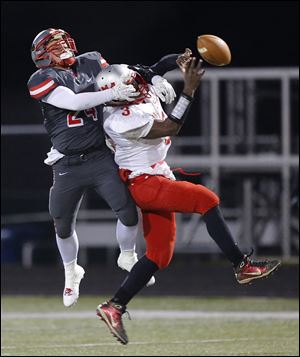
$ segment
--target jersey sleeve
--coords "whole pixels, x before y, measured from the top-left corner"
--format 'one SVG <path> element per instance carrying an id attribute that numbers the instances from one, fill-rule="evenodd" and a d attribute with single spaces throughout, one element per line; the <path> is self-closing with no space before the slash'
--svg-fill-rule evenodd
<path id="1" fill-rule="evenodd" d="M 109 64 L 106 60 L 99 52 L 95 51 L 87 53 L 84 55 L 91 60 L 97 61 L 97 62 L 102 70 L 103 69 L 110 65 Z"/>
<path id="2" fill-rule="evenodd" d="M 113 114 L 109 121 L 110 123 L 108 126 L 109 130 L 122 136 L 128 139 L 138 139 L 144 137 L 148 134 L 151 129 L 154 120 L 152 116 L 148 115 L 140 116 L 132 114 L 131 113 L 130 118 L 122 117 L 119 115 Z"/>
<path id="3" fill-rule="evenodd" d="M 54 73 L 53 74 L 49 71 L 38 71 L 33 74 L 30 78 L 27 84 L 28 89 L 31 97 L 37 100 L 41 100 L 42 99 L 58 86 L 60 85 L 59 81 L 56 77 Z"/>
<path id="4" fill-rule="evenodd" d="M 100 53 L 98 53 L 99 55 L 100 65 L 102 69 L 103 69 L 109 66 L 109 64 L 103 57 Z"/>

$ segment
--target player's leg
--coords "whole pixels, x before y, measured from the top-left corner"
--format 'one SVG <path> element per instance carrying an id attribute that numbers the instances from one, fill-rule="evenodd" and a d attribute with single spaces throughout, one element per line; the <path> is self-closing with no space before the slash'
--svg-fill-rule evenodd
<path id="1" fill-rule="evenodd" d="M 128 276 L 112 299 L 102 304 L 97 307 L 97 314 L 101 320 L 105 322 L 114 336 L 123 344 L 128 343 L 128 338 L 122 322 L 122 315 L 126 310 L 126 306 L 133 297 L 141 290 L 152 275 L 157 271 L 166 267 L 169 263 L 173 255 L 175 242 L 176 232 L 175 213 L 171 212 L 143 212 L 143 226 L 146 243 L 146 253 L 134 266 Z"/>
<path id="2" fill-rule="evenodd" d="M 132 195 L 138 205 L 144 209 L 155 210 L 161 210 L 192 213 L 197 213 L 201 214 L 207 228 L 208 232 L 234 267 L 236 277 L 239 283 L 247 283 L 255 279 L 267 276 L 279 266 L 280 262 L 276 260 L 272 261 L 257 262 L 249 260 L 249 258 L 241 252 L 228 227 L 221 212 L 219 204 L 219 197 L 213 192 L 204 186 L 184 181 L 172 181 L 160 176 L 152 176 L 146 180 L 129 186 Z"/>
<path id="3" fill-rule="evenodd" d="M 96 175 L 97 179 L 94 185 L 94 188 L 99 195 L 104 199 L 115 213 L 118 218 L 116 230 L 116 234 L 120 250 L 120 254 L 117 263 L 119 267 L 125 270 L 130 271 L 134 265 L 138 260 L 135 250 L 138 231 L 138 215 L 136 206 L 126 185 L 120 180 L 118 169 L 111 155 L 102 160 L 101 165 L 97 165 L 101 168 L 97 170 Z M 151 278 L 148 285 L 154 284 L 155 279 Z"/>
<path id="4" fill-rule="evenodd" d="M 221 214 L 218 207 L 219 203 L 219 199 L 217 195 L 203 185 L 198 185 L 185 181 L 173 181 L 161 176 L 152 176 L 143 182 L 134 184 L 129 186 L 132 195 L 136 202 L 141 208 L 151 210 L 160 210 L 190 213 L 197 213 L 201 214 L 207 226 L 208 232 L 231 262 L 236 265 L 243 259 L 243 255 L 238 248 Z"/>
<path id="5" fill-rule="evenodd" d="M 83 268 L 77 264 L 77 258 L 79 246 L 77 235 L 75 229 L 76 218 L 83 195 L 83 189 L 75 187 L 70 173 L 69 178 L 62 176 L 60 178 L 58 171 L 54 169 L 54 183 L 50 190 L 49 201 L 49 210 L 54 222 L 57 244 L 65 269 L 65 285 L 63 293 L 63 302 L 66 307 L 69 307 L 73 305 L 77 302 L 79 295 L 79 286 L 85 272 Z"/>
<path id="6" fill-rule="evenodd" d="M 175 212 L 157 211 L 154 212 L 142 210 L 143 218 L 143 227 L 144 237 L 146 241 L 146 257 L 157 265 L 160 270 L 166 268 L 169 264 L 173 256 L 176 238 L 176 217 Z"/>
<path id="7" fill-rule="evenodd" d="M 175 212 L 163 212 L 159 211 L 155 212 L 150 212 L 142 211 L 143 219 L 143 226 L 144 236 L 146 243 L 146 254 L 135 264 L 127 278 L 123 283 L 120 289 L 113 299 L 112 301 L 119 304 L 126 305 L 137 292 L 141 290 L 152 275 L 159 269 L 163 269 L 167 267 L 173 255 L 176 236 L 176 229 Z"/>

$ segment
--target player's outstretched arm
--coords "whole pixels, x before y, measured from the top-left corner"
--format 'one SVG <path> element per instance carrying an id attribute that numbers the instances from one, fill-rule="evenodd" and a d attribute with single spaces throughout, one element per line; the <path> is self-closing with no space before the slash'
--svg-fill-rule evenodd
<path id="1" fill-rule="evenodd" d="M 153 88 L 156 94 L 163 103 L 170 104 L 176 98 L 176 94 L 172 86 L 166 79 L 162 77 L 165 73 L 174 69 L 178 67 L 184 72 L 186 66 L 189 62 L 191 58 L 192 51 L 190 49 L 186 48 L 184 53 L 180 54 L 174 54 L 165 56 L 156 63 L 150 67 L 138 64 L 134 66 L 129 66 L 129 68 L 136 71 L 149 83 L 153 85 Z"/>
<path id="2" fill-rule="evenodd" d="M 162 76 L 167 72 L 173 70 L 177 68 L 177 61 L 181 54 L 171 54 L 163 57 L 156 63 L 150 66 L 142 65 L 143 64 L 129 65 L 128 67 L 133 70 L 137 72 L 145 79 L 147 83 L 153 84 L 152 79 L 155 76 Z"/>
<path id="3" fill-rule="evenodd" d="M 77 94 L 68 88 L 63 86 L 60 86 L 54 89 L 43 101 L 47 103 L 55 106 L 59 108 L 77 111 L 88 109 L 105 103 L 114 100 L 132 100 L 134 97 L 140 95 L 132 85 L 127 85 L 120 83 L 114 87 L 107 90 L 103 91 L 80 93 Z"/>
<path id="4" fill-rule="evenodd" d="M 190 58 L 191 58 L 192 52 L 189 48 L 186 48 L 184 53 L 167 55 L 161 58 L 158 62 L 151 66 L 150 67 L 151 70 L 157 74 L 161 76 L 162 76 L 167 72 L 176 69 L 178 65 L 179 67 L 184 66 L 187 61 L 189 62 Z"/>
<path id="5" fill-rule="evenodd" d="M 192 103 L 193 98 L 194 94 L 200 83 L 202 77 L 204 73 L 202 66 L 203 61 L 199 59 L 197 64 L 196 62 L 196 58 L 192 58 L 190 62 L 185 66 L 184 71 L 182 70 L 184 78 L 184 88 L 172 112 L 165 121 L 162 122 L 154 121 L 153 125 L 151 129 L 145 138 L 149 139 L 153 139 L 161 137 L 177 135 L 185 120 L 189 109 Z"/>
<path id="6" fill-rule="evenodd" d="M 170 54 L 163 57 L 157 62 L 151 66 L 141 65 L 143 64 L 129 65 L 128 67 L 133 70 L 137 71 L 147 82 L 152 84 L 152 78 L 157 75 L 162 76 L 166 73 L 175 69 L 179 66 L 180 68 L 185 67 L 185 64 L 189 62 L 191 58 L 192 52 L 189 48 L 186 48 L 184 53 L 176 54 Z"/>

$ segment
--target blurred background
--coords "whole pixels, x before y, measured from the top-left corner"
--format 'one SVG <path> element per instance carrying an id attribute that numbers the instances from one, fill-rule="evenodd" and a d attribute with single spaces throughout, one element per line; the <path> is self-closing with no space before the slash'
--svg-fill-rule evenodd
<path id="1" fill-rule="evenodd" d="M 98 50 L 109 63 L 153 64 L 166 54 L 183 52 L 188 46 L 197 57 L 196 40 L 200 34 L 212 34 L 222 37 L 229 45 L 232 52 L 232 63 L 225 67 L 215 67 L 205 64 L 206 72 L 187 121 L 179 136 L 174 138 L 168 161 L 172 168 L 180 167 L 189 172 L 201 172 L 201 176 L 192 177 L 193 182 L 203 183 L 220 194 L 224 215 L 241 248 L 248 253 L 253 246 L 255 257 L 280 257 L 285 262 L 279 272 L 267 282 L 248 289 L 237 287 L 232 274 L 232 270 L 207 232 L 201 218 L 195 215 L 178 214 L 177 242 L 175 256 L 169 268 L 162 272 L 157 284 L 142 294 L 180 294 L 183 286 L 186 294 L 298 296 L 299 212 L 298 190 L 299 158 L 299 1 L 59 1 L 1 1 L 1 120 L 1 239 L 2 293 L 60 293 L 63 285 L 62 265 L 56 246 L 53 226 L 48 210 L 48 195 L 52 182 L 52 169 L 43 163 L 51 144 L 42 124 L 43 120 L 38 103 L 29 97 L 26 82 L 36 69 L 31 59 L 30 49 L 33 38 L 42 30 L 51 27 L 64 29 L 74 38 L 80 53 Z M 89 270 L 84 287 L 86 292 L 98 293 L 99 272 L 106 274 L 101 286 L 101 293 L 110 293 L 124 274 L 116 266 L 118 251 L 115 235 L 116 218 L 105 203 L 93 192 L 88 191 L 82 204 L 78 219 L 77 230 L 81 247 L 78 261 Z M 183 85 L 181 74 L 176 70 L 165 75 L 179 95 Z M 143 254 L 144 244 L 141 236 L 138 245 L 139 254 Z M 168 114 L 173 109 L 173 104 L 164 107 Z"/>

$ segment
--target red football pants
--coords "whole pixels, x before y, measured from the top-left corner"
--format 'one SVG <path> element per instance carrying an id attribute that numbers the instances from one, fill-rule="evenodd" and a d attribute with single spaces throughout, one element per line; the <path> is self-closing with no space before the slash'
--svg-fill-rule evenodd
<path id="1" fill-rule="evenodd" d="M 170 264 L 173 255 L 176 236 L 176 229 L 175 212 L 180 212 L 205 214 L 210 209 L 219 204 L 219 197 L 205 186 L 184 181 L 174 181 L 161 176 L 142 175 L 134 179 L 128 181 L 128 186 L 132 196 L 136 203 L 141 209 L 143 217 L 143 223 L 144 235 L 146 242 L 146 254 L 147 258 L 156 263 L 161 270 Z"/>

